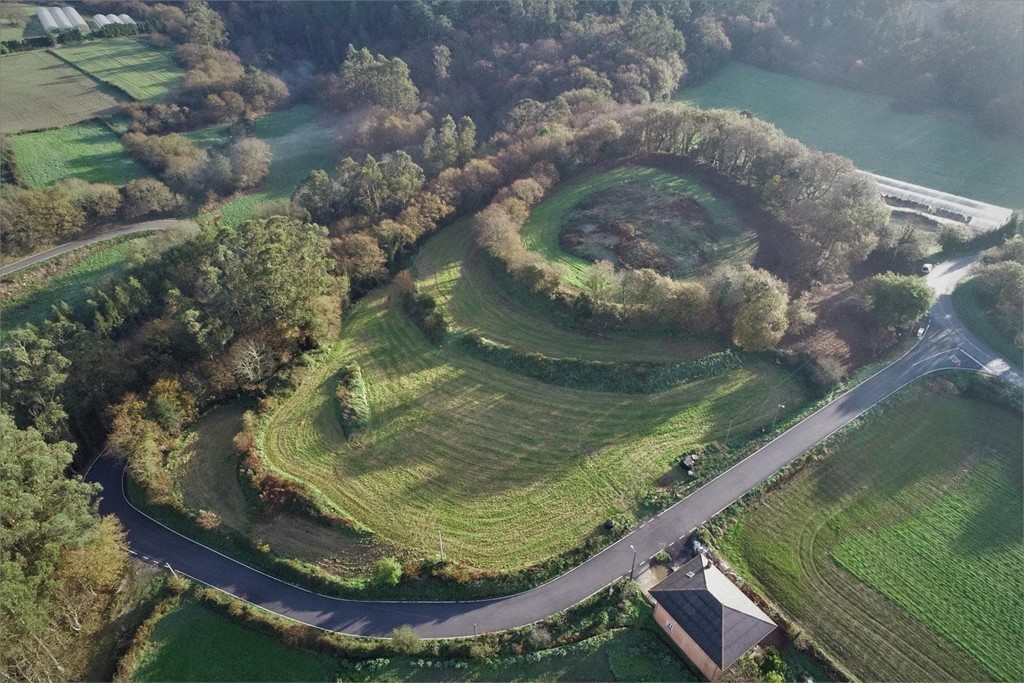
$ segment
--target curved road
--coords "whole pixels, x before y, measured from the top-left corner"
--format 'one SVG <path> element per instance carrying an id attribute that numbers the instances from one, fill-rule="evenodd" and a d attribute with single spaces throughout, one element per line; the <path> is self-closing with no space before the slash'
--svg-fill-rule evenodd
<path id="1" fill-rule="evenodd" d="M 647 519 L 625 537 L 567 573 L 530 591 L 502 598 L 465 602 L 393 602 L 345 600 L 317 594 L 265 575 L 166 528 L 130 505 L 123 492 L 123 464 L 107 457 L 97 461 L 86 477 L 105 486 L 99 510 L 104 514 L 116 514 L 125 526 L 133 552 L 144 560 L 163 565 L 278 614 L 315 627 L 360 636 L 385 636 L 398 626 L 409 623 L 423 638 L 459 637 L 523 626 L 565 609 L 629 574 L 636 547 L 638 572 L 660 550 L 687 537 L 690 532 L 829 435 L 911 381 L 936 370 L 959 368 L 998 375 L 1024 389 L 1023 376 L 963 327 L 953 311 L 950 295 L 957 281 L 973 266 L 973 256 L 937 265 L 928 278 L 939 294 L 925 335 L 907 354 L 854 388 L 846 392 L 680 502 L 655 517 Z"/>
<path id="2" fill-rule="evenodd" d="M 160 219 L 125 226 L 60 245 L 46 251 L 38 253 L 8 265 L 0 267 L 0 278 L 7 275 L 49 259 L 89 245 L 126 235 L 140 232 L 157 231 L 195 226 L 194 222 L 186 220 L 170 219 Z"/>

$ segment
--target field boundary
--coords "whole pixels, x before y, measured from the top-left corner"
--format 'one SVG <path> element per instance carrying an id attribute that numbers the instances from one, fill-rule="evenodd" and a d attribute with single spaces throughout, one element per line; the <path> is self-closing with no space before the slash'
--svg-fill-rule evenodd
<path id="1" fill-rule="evenodd" d="M 133 102 L 138 100 L 129 93 L 122 87 L 98 77 L 72 61 L 59 54 L 58 50 L 54 48 L 48 48 L 45 51 L 58 59 L 65 64 L 73 68 L 97 83 L 101 85 L 112 89 L 116 91 Z M 38 132 L 36 131 L 23 131 L 26 132 Z"/>

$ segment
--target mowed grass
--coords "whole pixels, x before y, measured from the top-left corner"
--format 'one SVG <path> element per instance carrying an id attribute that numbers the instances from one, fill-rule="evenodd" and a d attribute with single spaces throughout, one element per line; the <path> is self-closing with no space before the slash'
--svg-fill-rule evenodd
<path id="1" fill-rule="evenodd" d="M 3 95 L 0 99 L 0 132 L 13 133 L 62 127 L 94 117 L 117 106 L 119 100 L 94 80 L 44 50 L 0 56 L 0 83 L 2 83 Z"/>
<path id="2" fill-rule="evenodd" d="M 248 507 L 238 480 L 240 456 L 233 445 L 233 439 L 243 429 L 242 416 L 246 409 L 245 402 L 238 400 L 212 409 L 194 424 L 185 446 L 174 458 L 181 462 L 175 468 L 175 484 L 185 504 L 196 510 L 214 511 L 225 525 L 241 529 L 247 526 L 249 520 Z"/>
<path id="3" fill-rule="evenodd" d="M 338 508 L 374 530 L 383 541 L 424 555 L 436 552 L 437 531 L 443 531 L 447 556 L 481 568 L 512 569 L 526 566 L 576 546 L 610 516 L 635 510 L 635 504 L 688 448 L 724 436 L 731 418 L 733 434 L 752 431 L 771 421 L 777 403 L 799 405 L 804 399 L 801 387 L 778 367 L 754 362 L 721 376 L 689 383 L 657 395 L 628 395 L 577 391 L 549 385 L 464 357 L 451 347 L 433 348 L 384 290 L 361 301 L 347 320 L 345 337 L 270 417 L 259 436 L 270 465 L 313 486 Z M 357 443 L 346 442 L 338 420 L 335 392 L 340 367 L 351 360 L 359 361 L 367 384 L 373 419 Z"/>
<path id="4" fill-rule="evenodd" d="M 134 675 L 134 680 L 155 682 L 174 681 L 328 681 L 328 665 L 320 655 L 286 646 L 276 638 L 238 623 L 218 612 L 188 601 L 159 620 L 150 641 L 151 650 Z"/>
<path id="5" fill-rule="evenodd" d="M 697 359 L 722 349 L 710 339 L 648 334 L 598 333 L 577 328 L 568 320 L 560 320 L 546 303 L 525 293 L 517 294 L 515 284 L 504 281 L 497 264 L 490 262 L 474 244 L 472 220 L 464 219 L 442 229 L 422 247 L 415 260 L 415 270 L 422 289 L 436 297 L 460 329 L 477 332 L 487 338 L 523 350 L 537 352 L 556 357 L 611 361 L 626 359 L 641 361 L 672 362 Z"/>
<path id="6" fill-rule="evenodd" d="M 254 209 L 262 202 L 284 200 L 289 198 L 299 183 L 313 170 L 322 169 L 332 173 L 340 160 L 334 145 L 335 128 L 317 119 L 317 109 L 311 105 L 297 105 L 286 110 L 270 113 L 260 118 L 255 125 L 254 135 L 270 144 L 273 158 L 269 173 L 260 191 L 237 199 L 224 206 L 221 211 L 223 224 L 231 226 L 237 226 L 251 216 Z"/>
<path id="7" fill-rule="evenodd" d="M 967 279 L 959 284 L 953 294 L 953 302 L 957 313 L 968 328 L 978 337 L 1006 359 L 1018 367 L 1024 367 L 1024 350 L 1014 344 L 1014 340 L 994 321 L 1000 315 L 993 305 L 985 300 L 979 291 L 978 282 L 974 279 Z"/>
<path id="8" fill-rule="evenodd" d="M 38 36 L 43 34 L 42 26 L 36 15 L 37 8 L 30 5 L 12 3 L 9 11 L 18 18 L 13 25 L 6 20 L 0 21 L 0 41 L 19 40 L 28 37 Z"/>
<path id="9" fill-rule="evenodd" d="M 705 108 L 728 108 L 748 110 L 811 147 L 838 153 L 851 159 L 861 169 L 1013 209 L 1024 207 L 1024 138 L 1019 135 L 994 136 L 982 132 L 966 114 L 950 110 L 937 110 L 916 115 L 893 111 L 890 98 L 830 86 L 733 62 L 701 85 L 680 91 L 677 98 Z"/>
<path id="10" fill-rule="evenodd" d="M 565 265 L 567 272 L 567 280 L 578 286 L 582 286 L 582 275 L 592 262 L 563 251 L 559 243 L 559 235 L 575 207 L 585 200 L 607 189 L 624 184 L 634 184 L 638 188 L 653 186 L 664 192 L 674 192 L 681 196 L 690 196 L 708 212 L 714 227 L 720 231 L 721 243 L 714 248 L 718 261 L 727 259 L 732 247 L 748 252 L 752 237 L 741 228 L 739 218 L 730 203 L 717 195 L 708 187 L 697 179 L 650 167 L 627 166 L 587 177 L 571 184 L 557 192 L 534 208 L 522 230 L 523 240 L 528 249 L 536 251 L 552 262 Z"/>
<path id="11" fill-rule="evenodd" d="M 144 40 L 132 38 L 121 38 L 92 41 L 81 45 L 61 48 L 56 51 L 58 56 L 100 81 L 108 83 L 122 90 L 134 99 L 145 101 L 167 101 L 180 85 L 183 77 L 183 70 L 174 60 L 171 51 L 153 47 Z"/>
<path id="12" fill-rule="evenodd" d="M 723 549 L 732 562 L 810 633 L 843 661 L 857 677 L 867 680 L 1024 680 L 1024 590 L 1019 569 L 1024 565 L 1024 497 L 1022 493 L 1022 425 L 1020 417 L 991 405 L 933 391 L 927 383 L 900 395 L 849 435 L 825 460 L 809 466 L 750 510 L 727 532 Z"/>
<path id="13" fill-rule="evenodd" d="M 118 136 L 100 122 L 94 120 L 50 130 L 13 136 L 12 141 L 16 162 L 26 181 L 32 187 L 44 187 L 65 178 L 74 177 L 94 183 L 107 183 L 122 186 L 132 180 L 150 175 L 146 169 L 126 154 Z"/>

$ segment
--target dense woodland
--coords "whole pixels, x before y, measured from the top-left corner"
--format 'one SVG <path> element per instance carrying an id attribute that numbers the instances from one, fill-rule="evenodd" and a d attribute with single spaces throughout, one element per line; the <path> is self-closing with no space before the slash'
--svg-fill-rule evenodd
<path id="1" fill-rule="evenodd" d="M 96 521 L 89 508 L 90 487 L 64 477 L 77 441 L 79 464 L 108 443 L 159 503 L 173 500 L 162 458 L 204 408 L 243 391 L 263 396 L 277 371 L 336 336 L 348 303 L 395 274 L 419 240 L 453 217 L 475 215 L 479 242 L 522 284 L 597 326 L 657 325 L 717 335 L 748 349 L 774 349 L 785 335 L 814 323 L 803 294 L 815 283 L 841 280 L 865 261 L 912 264 L 921 249 L 913 234 L 894 234 L 874 186 L 852 174 L 849 160 L 808 149 L 769 125 L 739 113 L 703 111 L 666 103 L 678 89 L 708 76 L 731 58 L 843 85 L 894 94 L 907 109 L 947 104 L 969 111 L 994 130 L 1019 130 L 1024 123 L 1024 79 L 1019 50 L 1024 5 L 999 2 L 939 3 L 934 11 L 904 0 L 808 3 L 785 0 L 578 3 L 533 0 L 487 3 L 186 2 L 183 6 L 125 0 L 85 0 L 88 12 L 127 12 L 151 22 L 186 71 L 175 103 L 126 105 L 125 149 L 155 174 L 120 188 L 69 180 L 41 190 L 17 187 L 18 173 L 3 142 L 3 249 L 26 254 L 92 227 L 156 216 L 185 215 L 261 184 L 270 168 L 270 147 L 251 135 L 254 120 L 268 112 L 302 100 L 349 124 L 334 167 L 313 171 L 287 202 L 261 208 L 257 218 L 233 229 L 210 222 L 198 235 L 97 289 L 81 309 L 58 304 L 46 324 L 8 331 L 1 350 L 0 463 L 4 505 L 1 608 L 5 641 L 1 676 L 12 679 L 67 679 L 82 671 L 74 644 L 87 641 L 105 604 L 78 596 L 105 595 L 125 564 L 123 539 L 114 521 Z M 655 273 L 594 266 L 583 290 L 565 287 L 556 269 L 524 249 L 518 232 L 530 209 L 558 182 L 598 165 L 637 155 L 689 164 L 762 207 L 766 224 L 793 248 L 787 261 L 746 269 L 723 269 L 700 281 L 675 281 Z M 880 329 L 901 324 L 928 299 L 899 278 L 874 282 L 868 302 Z M 1020 298 L 1019 241 L 981 275 L 990 288 Z M 230 126 L 230 142 L 202 150 L 180 133 L 220 123 Z M 910 313 L 889 302 L 918 298 Z"/>

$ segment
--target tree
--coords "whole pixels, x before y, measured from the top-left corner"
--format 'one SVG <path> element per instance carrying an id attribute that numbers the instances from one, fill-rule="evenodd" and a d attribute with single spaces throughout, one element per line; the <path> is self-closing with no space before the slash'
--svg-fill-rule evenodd
<path id="1" fill-rule="evenodd" d="M 62 390 L 67 379 L 70 361 L 59 352 L 51 340 L 41 335 L 34 325 L 28 324 L 10 332 L 0 352 L 3 370 L 0 374 L 0 391 L 4 409 L 10 411 L 21 428 L 34 427 L 48 439 L 54 440 L 65 435 L 67 415 L 62 402 Z"/>
<path id="2" fill-rule="evenodd" d="M 337 202 L 339 193 L 336 186 L 325 170 L 313 170 L 298 186 L 292 196 L 291 201 L 295 204 L 308 212 L 311 221 L 323 225 L 330 225 L 337 217 Z"/>
<path id="3" fill-rule="evenodd" d="M 449 77 L 449 70 L 451 63 L 451 51 L 446 45 L 436 45 L 432 50 L 432 55 L 436 81 L 440 85 L 446 82 Z"/>
<path id="4" fill-rule="evenodd" d="M 924 279 L 914 276 L 899 275 L 891 272 L 874 276 L 871 281 L 867 290 L 866 303 L 868 309 L 879 324 L 888 329 L 894 329 L 906 326 L 918 320 L 927 313 L 934 300 L 934 292 Z"/>
<path id="5" fill-rule="evenodd" d="M 266 379 L 273 368 L 273 356 L 271 350 L 261 338 L 246 338 L 236 342 L 229 353 L 228 360 L 232 372 L 241 386 L 254 386 Z"/>
<path id="6" fill-rule="evenodd" d="M 203 0 L 186 0 L 184 11 L 185 15 L 185 29 L 188 42 L 218 48 L 225 47 L 228 43 L 228 37 L 222 18 Z"/>
<path id="7" fill-rule="evenodd" d="M 398 584 L 402 576 L 402 567 L 400 563 L 396 558 L 390 557 L 380 558 L 374 565 L 373 572 L 373 579 L 376 584 L 393 586 Z"/>
<path id="8" fill-rule="evenodd" d="M 416 633 L 410 625 L 403 625 L 393 630 L 391 634 L 392 642 L 393 647 L 399 652 L 409 655 L 416 654 L 422 651 L 423 645 L 421 638 Z"/>
<path id="9" fill-rule="evenodd" d="M 351 110 L 372 106 L 378 106 L 398 112 L 414 112 L 419 105 L 419 92 L 410 77 L 408 66 L 399 58 L 388 58 L 382 55 L 373 55 L 365 48 L 358 50 L 349 45 L 339 78 L 327 96 L 328 101 L 338 109 Z"/>
<path id="10" fill-rule="evenodd" d="M 585 270 L 583 276 L 583 288 L 595 301 L 607 301 L 613 298 L 618 289 L 619 279 L 612 263 L 602 260 L 594 263 Z"/>
<path id="11" fill-rule="evenodd" d="M 17 188 L 9 188 L 5 190 L 0 210 L 4 217 L 3 244 L 13 251 L 26 251 L 35 249 L 49 243 L 58 242 L 85 226 L 87 217 L 60 186 L 52 186 L 47 188 L 32 190 Z"/>
<path id="12" fill-rule="evenodd" d="M 240 189 L 245 189 L 253 187 L 263 181 L 269 171 L 272 159 L 272 155 L 270 145 L 264 141 L 257 138 L 244 138 L 231 145 L 229 151 L 232 179 L 235 186 Z"/>
<path id="13" fill-rule="evenodd" d="M 785 334 L 788 324 L 787 316 L 789 299 L 785 283 L 766 271 L 751 269 L 745 273 L 739 288 L 740 298 L 733 323 L 732 340 L 738 346 L 745 349 L 758 351 L 774 348 Z"/>
<path id="14" fill-rule="evenodd" d="M 139 218 L 153 214 L 161 214 L 173 212 L 181 206 L 181 200 L 167 185 L 153 178 L 143 178 L 130 181 L 122 190 L 122 214 L 129 219 Z"/>
<path id="15" fill-rule="evenodd" d="M 332 242 L 332 249 L 337 259 L 339 267 L 350 279 L 355 290 L 365 291 L 380 282 L 387 274 L 386 266 L 387 262 L 385 254 L 375 239 L 369 235 L 361 233 L 345 234 Z"/>
<path id="16" fill-rule="evenodd" d="M 65 475 L 72 461 L 74 445 L 66 442 L 46 443 L 39 432 L 33 428 L 19 430 L 10 414 L 0 413 L 0 525 L 0 622 L 4 635 L 4 647 L 0 649 L 0 657 L 5 677 L 14 680 L 66 680 L 69 675 L 57 658 L 50 631 L 61 625 L 61 615 L 54 612 L 52 601 L 63 587 L 57 576 L 63 553 L 93 542 L 97 538 L 96 519 L 92 513 L 91 499 L 98 487 Z M 77 597 L 84 602 L 86 595 Z"/>

